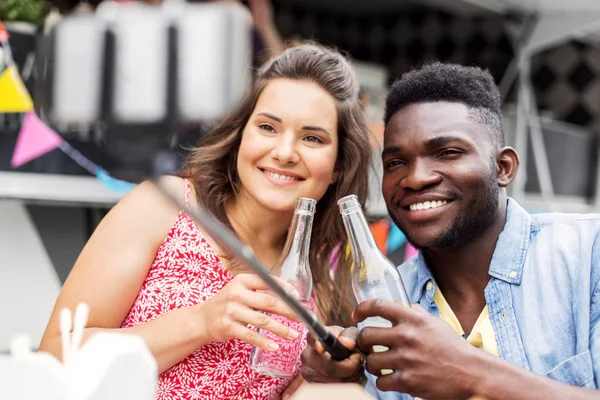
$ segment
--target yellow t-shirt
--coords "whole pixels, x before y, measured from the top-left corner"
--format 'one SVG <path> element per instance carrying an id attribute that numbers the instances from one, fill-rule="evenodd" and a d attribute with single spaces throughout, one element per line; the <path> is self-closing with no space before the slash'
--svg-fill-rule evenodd
<path id="1" fill-rule="evenodd" d="M 498 352 L 497 345 L 493 328 L 489 315 L 487 304 L 482 311 L 474 325 L 472 330 L 467 338 L 467 342 L 474 346 L 497 356 Z M 459 335 L 464 335 L 465 333 L 458 319 L 447 302 L 442 293 L 436 285 L 435 289 L 434 300 L 439 309 L 441 318 L 451 326 Z M 470 400 L 485 400 L 480 397 L 471 397 Z"/>

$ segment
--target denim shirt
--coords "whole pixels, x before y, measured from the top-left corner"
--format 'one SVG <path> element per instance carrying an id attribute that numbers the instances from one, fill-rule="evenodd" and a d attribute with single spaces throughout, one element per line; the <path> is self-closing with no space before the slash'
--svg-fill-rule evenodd
<path id="1" fill-rule="evenodd" d="M 600 389 L 600 215 L 548 214 L 529 215 L 514 199 L 509 199 L 505 227 L 498 239 L 489 269 L 490 280 L 485 290 L 485 295 L 500 357 L 525 369 L 574 386 Z M 424 257 L 420 254 L 398 267 L 411 301 L 419 304 L 432 315 L 439 316 L 439 310 L 434 301 L 435 285 L 426 285 L 434 280 L 425 264 Z M 394 392 L 381 392 L 376 389 L 374 376 L 368 374 L 367 391 L 377 398 L 384 400 L 410 400 L 411 396 Z"/>

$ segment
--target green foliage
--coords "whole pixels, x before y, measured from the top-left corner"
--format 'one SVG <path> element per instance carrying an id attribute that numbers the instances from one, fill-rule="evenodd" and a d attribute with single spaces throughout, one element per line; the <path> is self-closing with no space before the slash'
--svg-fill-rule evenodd
<path id="1" fill-rule="evenodd" d="M 45 0 L 0 0 L 0 19 L 5 22 L 12 21 L 24 21 L 33 23 L 40 26 L 42 22 L 42 13 Z"/>

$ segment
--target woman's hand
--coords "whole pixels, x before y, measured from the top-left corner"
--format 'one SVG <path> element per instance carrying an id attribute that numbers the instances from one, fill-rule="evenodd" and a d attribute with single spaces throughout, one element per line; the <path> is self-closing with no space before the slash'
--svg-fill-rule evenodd
<path id="1" fill-rule="evenodd" d="M 299 321 L 288 306 L 275 295 L 266 291 L 270 289 L 259 276 L 252 274 L 239 274 L 214 296 L 205 302 L 197 305 L 201 315 L 200 330 L 204 343 L 215 342 L 221 342 L 236 338 L 265 350 L 275 351 L 279 348 L 278 344 L 246 326 L 249 324 L 271 332 L 280 337 L 287 340 L 295 340 L 300 334 L 287 326 L 271 318 L 268 314 L 273 313 L 278 314 L 292 320 Z M 283 288 L 297 296 L 299 295 L 292 286 L 279 278 L 275 278 Z"/>

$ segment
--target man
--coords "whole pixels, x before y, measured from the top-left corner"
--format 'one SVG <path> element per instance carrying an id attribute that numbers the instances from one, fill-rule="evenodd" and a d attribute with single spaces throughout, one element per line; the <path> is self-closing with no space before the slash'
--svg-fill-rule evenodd
<path id="1" fill-rule="evenodd" d="M 421 253 L 398 268 L 414 307 L 378 300 L 363 301 L 354 311 L 353 318 L 358 323 L 371 316 L 380 316 L 392 322 L 392 328 L 363 328 L 358 336 L 356 328 L 349 328 L 340 334 L 341 341 L 349 348 L 357 347 L 366 355 L 365 368 L 369 373 L 367 387 L 371 393 L 381 399 L 409 399 L 413 397 L 432 399 L 600 399 L 600 365 L 600 216 L 543 214 L 532 216 L 506 195 L 505 190 L 517 173 L 519 161 L 516 151 L 504 145 L 499 93 L 491 76 L 478 68 L 436 63 L 406 74 L 392 86 L 386 105 L 383 159 L 383 193 L 390 216 Z M 332 361 L 312 339 L 303 354 L 303 376 L 310 382 L 354 381 L 361 375 L 362 367 L 359 353 L 341 362 Z M 387 346 L 389 351 L 377 353 L 370 352 L 373 345 Z M 381 370 L 394 370 L 391 374 L 381 375 Z"/>

